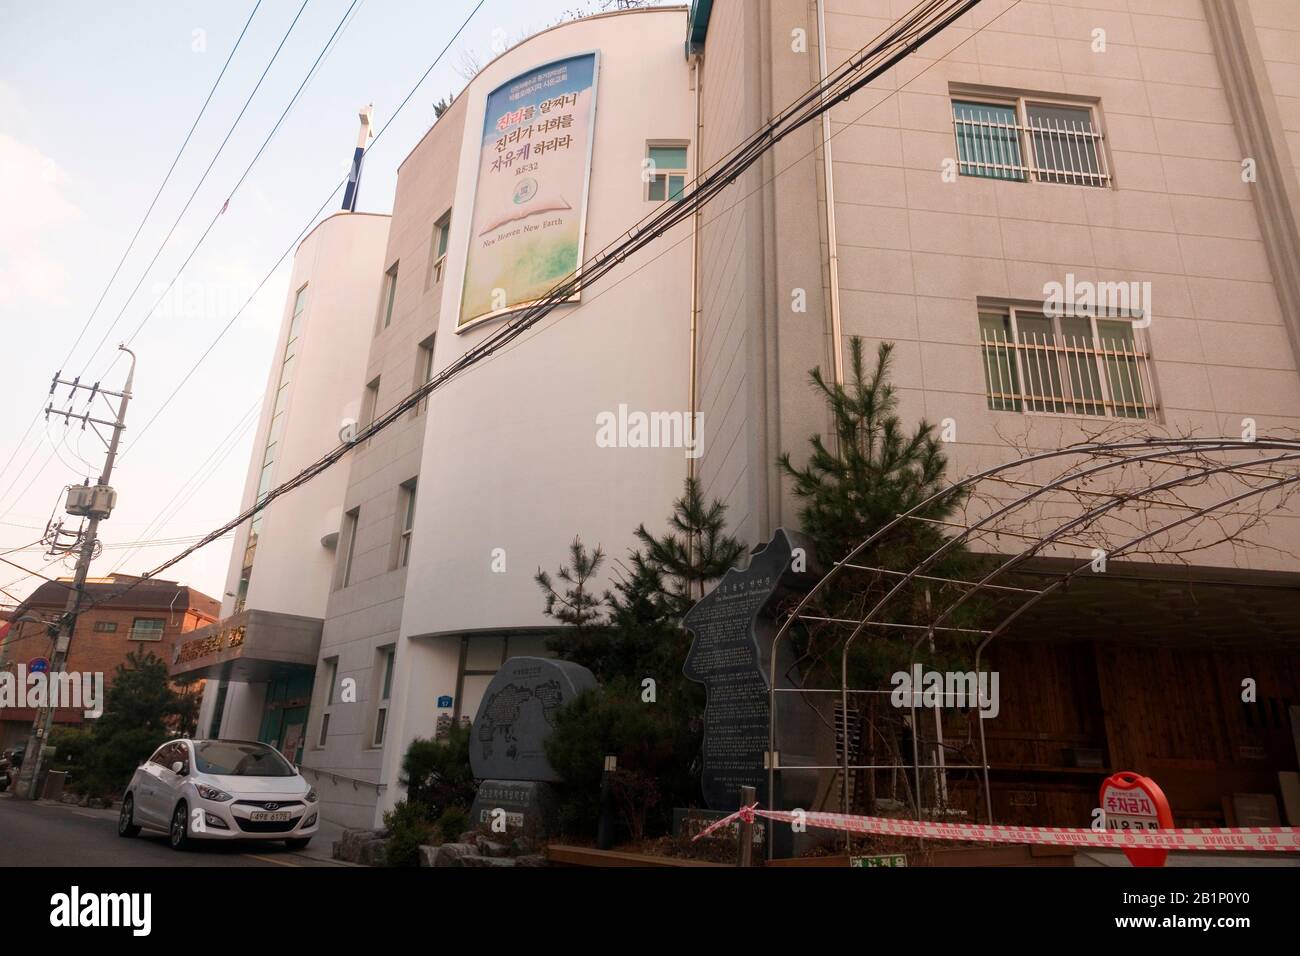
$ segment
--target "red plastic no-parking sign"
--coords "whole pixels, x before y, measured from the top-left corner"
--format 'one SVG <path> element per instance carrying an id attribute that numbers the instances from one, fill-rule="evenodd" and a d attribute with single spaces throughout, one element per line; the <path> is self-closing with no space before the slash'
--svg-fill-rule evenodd
<path id="1" fill-rule="evenodd" d="M 1119 772 L 1107 778 L 1101 785 L 1100 798 L 1108 829 L 1173 829 L 1174 821 L 1167 799 L 1159 786 L 1150 778 L 1129 772 Z M 1141 848 L 1127 849 L 1122 850 L 1134 867 L 1159 867 L 1165 864 L 1168 854 L 1166 849 Z"/>

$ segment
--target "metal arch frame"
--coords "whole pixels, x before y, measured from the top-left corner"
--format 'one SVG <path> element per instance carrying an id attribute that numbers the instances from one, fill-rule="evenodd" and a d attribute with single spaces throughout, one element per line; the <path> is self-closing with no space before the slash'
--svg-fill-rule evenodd
<path id="1" fill-rule="evenodd" d="M 947 541 L 902 577 L 856 626 L 842 647 L 840 700 L 847 720 L 847 662 L 850 645 L 868 625 L 891 626 L 875 620 L 876 615 L 909 583 L 959 543 L 988 528 L 1000 518 L 1050 492 L 1097 473 L 1163 457 L 1212 452 L 1279 450 L 1294 452 L 1256 461 L 1214 466 L 1177 461 L 1172 464 L 1189 470 L 1185 475 L 1142 488 L 1131 494 L 1115 494 L 1109 501 L 1065 522 L 977 582 L 952 582 L 971 585 L 912 645 L 913 661 L 920 642 L 942 628 L 937 626 L 965 603 L 976 590 L 1004 589 L 990 581 L 1010 570 L 1077 526 L 1085 525 L 1153 490 L 1165 490 L 1242 468 L 1300 458 L 1300 441 L 1264 438 L 1253 441 L 1230 439 L 1146 439 L 1133 441 L 1084 443 L 1015 459 L 950 484 L 881 527 L 836 564 L 800 601 L 774 635 L 770 649 L 770 673 L 775 674 L 776 648 L 796 620 L 810 618 L 802 612 L 844 568 L 874 570 L 852 563 L 862 552 L 906 520 L 917 520 L 918 513 L 945 497 L 1016 468 L 1064 457 L 1107 455 L 1107 460 L 1090 467 L 1071 466 L 1069 470 L 988 514 Z M 1278 480 L 1217 501 L 1128 541 L 1108 554 L 1120 554 L 1159 534 L 1199 518 L 1223 506 L 1299 481 L 1299 475 Z M 1025 589 L 1032 597 L 990 631 L 978 631 L 986 635 L 976 651 L 976 670 L 985 647 L 1028 609 L 1067 584 L 1093 562 L 1088 562 L 1066 573 L 1048 587 L 1036 592 Z M 776 747 L 776 680 L 769 686 L 768 794 L 775 794 L 775 774 L 780 767 Z M 986 808 L 991 822 L 992 812 L 985 740 L 981 723 L 980 738 Z M 846 746 L 840 771 L 847 806 L 850 770 Z M 920 814 L 920 761 L 914 732 L 913 761 L 918 789 L 916 809 Z M 789 689 L 793 692 L 830 692 L 829 688 Z M 1137 450 L 1147 453 L 1135 455 L 1117 454 Z M 915 699 L 911 710 L 915 729 Z"/>
<path id="2" fill-rule="evenodd" d="M 972 594 L 988 585 L 993 578 L 1006 573 L 1076 526 L 1085 525 L 1132 500 L 1132 496 L 1119 496 L 1066 522 L 1018 554 L 1006 560 L 948 606 L 933 623 L 934 629 L 965 603 Z M 1281 479 L 1237 495 L 1222 499 L 1140 535 L 1107 552 L 1108 557 L 1120 554 L 1160 534 L 1201 517 L 1223 506 L 1300 480 L 1298 475 Z M 1087 560 L 1080 566 L 1059 576 L 1058 580 L 1034 594 L 1022 605 L 1009 614 L 999 625 L 989 632 L 977 649 L 975 663 L 977 673 L 983 649 L 1028 609 L 1059 589 L 1093 563 Z M 1175 479 L 1146 486 L 1143 491 L 1165 490 L 1208 476 L 1237 470 L 1241 466 L 1234 464 L 1202 469 Z M 1252 466 L 1300 459 L 1300 452 L 1254 460 Z M 986 806 L 991 818 L 991 796 L 986 758 L 982 769 L 984 778 Z M 915 664 L 915 653 L 922 637 L 912 644 L 911 664 Z M 980 722 L 981 750 L 984 753 L 983 726 Z M 916 710 L 914 702 L 911 710 L 914 727 Z M 914 763 L 916 756 L 916 740 L 914 735 Z"/>

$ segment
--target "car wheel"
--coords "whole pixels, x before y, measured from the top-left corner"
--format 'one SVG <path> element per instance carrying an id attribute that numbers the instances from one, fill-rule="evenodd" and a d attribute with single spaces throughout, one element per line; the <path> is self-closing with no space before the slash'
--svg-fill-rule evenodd
<path id="1" fill-rule="evenodd" d="M 311 837 L 305 838 L 292 838 L 284 840 L 286 848 L 293 851 L 305 849 L 311 843 Z"/>
<path id="2" fill-rule="evenodd" d="M 117 832 L 120 837 L 129 838 L 135 837 L 141 832 L 141 827 L 133 823 L 133 797 L 128 793 L 123 799 L 120 811 Z"/>
<path id="3" fill-rule="evenodd" d="M 190 841 L 188 830 L 188 809 L 186 803 L 182 801 L 177 804 L 172 817 L 169 832 L 169 845 L 176 850 L 183 850 L 189 847 Z"/>

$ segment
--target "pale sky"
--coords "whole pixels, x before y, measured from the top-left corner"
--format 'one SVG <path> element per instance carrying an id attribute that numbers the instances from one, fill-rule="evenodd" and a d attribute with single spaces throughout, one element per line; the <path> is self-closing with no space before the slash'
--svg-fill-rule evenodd
<path id="1" fill-rule="evenodd" d="M 70 575 L 70 565 L 24 548 L 40 537 L 52 512 L 62 514 L 63 486 L 100 471 L 104 447 L 92 433 L 41 418 L 23 441 L 23 432 L 48 399 L 50 381 L 86 322 L 257 0 L 78 2 L 0 0 L 0 180 L 5 194 L 0 222 L 0 328 L 5 376 L 0 418 L 0 486 L 0 556 L 51 577 Z M 358 130 L 357 109 L 372 101 L 380 128 L 475 5 L 476 0 L 360 0 L 336 42 L 198 252 L 131 344 L 139 359 L 121 457 L 113 478 L 119 505 L 100 531 L 105 547 L 90 574 L 148 571 L 238 512 L 257 414 L 288 282 L 290 255 L 157 420 L 142 429 L 347 171 Z M 140 325 L 237 182 L 352 0 L 311 0 L 197 196 L 149 273 L 143 274 L 300 7 L 302 0 L 264 0 L 167 187 L 62 376 L 102 379 L 107 388 L 121 388 L 127 362 L 113 363 L 117 345 Z M 434 121 L 433 102 L 464 87 L 467 58 L 486 64 L 500 38 L 517 39 L 551 24 L 567 11 L 596 8 L 595 0 L 488 0 L 368 156 L 358 209 L 390 213 L 398 164 Z M 231 546 L 220 540 L 163 574 L 221 599 Z M 27 595 L 41 580 L 0 563 L 0 606 Z M 67 407 L 67 388 L 58 389 L 54 407 Z M 122 544 L 158 540 L 136 551 Z"/>

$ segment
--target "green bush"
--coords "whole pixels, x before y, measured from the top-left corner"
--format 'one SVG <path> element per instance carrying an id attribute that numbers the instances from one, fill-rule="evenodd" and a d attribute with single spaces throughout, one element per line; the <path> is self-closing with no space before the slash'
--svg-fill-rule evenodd
<path id="1" fill-rule="evenodd" d="M 475 795 L 475 782 L 470 765 L 469 750 L 470 728 L 453 723 L 445 740 L 433 740 L 418 738 L 412 741 L 403 759 L 399 781 L 405 789 L 408 801 L 423 806 L 431 819 L 437 819 L 447 808 L 469 806 Z"/>
<path id="2" fill-rule="evenodd" d="M 419 865 L 419 846 L 433 844 L 435 828 L 427 808 L 421 804 L 402 800 L 390 811 L 385 812 L 383 819 L 385 829 L 389 832 L 385 857 L 386 865 L 396 867 L 415 867 Z"/>
<path id="3" fill-rule="evenodd" d="M 460 835 L 470 829 L 470 819 L 467 811 L 463 807 L 453 806 L 443 811 L 437 822 L 436 827 L 444 842 L 455 842 L 459 840 Z"/>
<path id="4" fill-rule="evenodd" d="M 671 709 L 660 704 L 650 705 L 642 702 L 639 685 L 620 677 L 602 688 L 586 691 L 557 711 L 554 727 L 545 745 L 548 760 L 564 782 L 561 795 L 560 825 L 567 833 L 586 836 L 594 834 L 600 810 L 600 787 L 605 755 L 616 755 L 620 774 L 635 775 L 637 787 L 620 787 L 619 810 L 630 833 L 639 836 L 645 829 L 648 811 L 662 806 L 666 782 L 674 779 L 679 760 L 674 756 L 674 726 Z"/>
<path id="5" fill-rule="evenodd" d="M 166 664 L 149 652 L 132 652 L 116 671 L 106 696 L 103 715 L 81 729 L 63 727 L 53 729 L 49 744 L 56 750 L 49 769 L 69 772 L 68 785 L 73 792 L 111 799 L 120 797 L 135 770 L 159 746 L 178 732 L 184 702 L 171 686 Z"/>
<path id="6" fill-rule="evenodd" d="M 68 773 L 65 790 L 78 793 L 90 792 L 82 789 L 89 778 L 93 751 L 93 733 L 89 728 L 55 727 L 50 733 L 49 744 L 55 753 L 49 764 L 49 770 Z"/>

